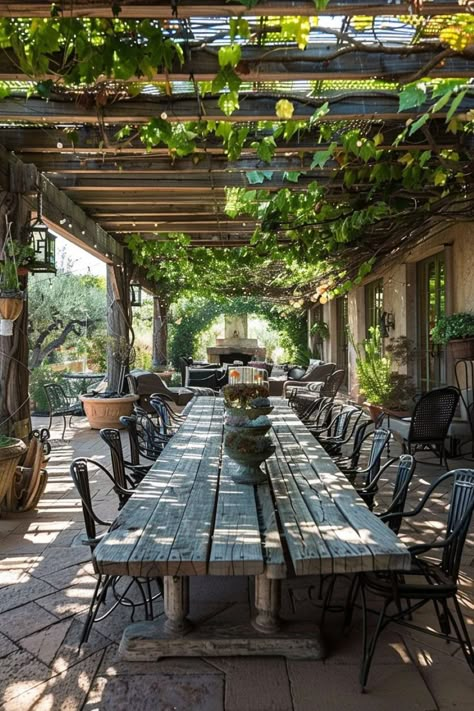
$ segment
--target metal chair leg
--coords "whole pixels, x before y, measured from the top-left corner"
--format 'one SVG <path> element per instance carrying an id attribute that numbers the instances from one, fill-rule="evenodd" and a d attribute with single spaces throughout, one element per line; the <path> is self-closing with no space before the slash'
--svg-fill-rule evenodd
<path id="1" fill-rule="evenodd" d="M 383 627 L 386 610 L 390 601 L 385 599 L 383 607 L 378 617 L 377 624 L 365 654 L 361 668 L 360 679 L 361 690 L 364 692 L 366 687 L 371 664 L 374 655 L 377 642 Z M 367 614 L 365 598 L 365 589 L 363 592 L 364 598 L 365 626 L 365 641 L 367 632 L 366 628 L 367 620 Z"/>
<path id="2" fill-rule="evenodd" d="M 66 416 L 64 415 L 62 415 L 63 419 L 63 425 L 62 440 L 64 440 L 67 423 Z"/>
<path id="3" fill-rule="evenodd" d="M 359 591 L 360 585 L 360 574 L 353 577 L 347 596 L 344 613 L 343 629 L 346 634 L 351 624 L 354 605 Z"/>
<path id="4" fill-rule="evenodd" d="M 455 595 L 453 599 L 462 634 L 461 634 L 453 614 L 451 617 L 455 631 L 462 648 L 465 658 L 470 668 L 474 673 L 474 652 L 473 647 L 465 621 L 457 598 Z"/>
<path id="5" fill-rule="evenodd" d="M 79 649 L 83 643 L 87 642 L 92 624 L 93 611 L 99 597 L 99 591 L 101 587 L 103 576 L 99 574 L 89 608 L 88 614 L 86 620 L 80 640 L 79 645 Z"/>

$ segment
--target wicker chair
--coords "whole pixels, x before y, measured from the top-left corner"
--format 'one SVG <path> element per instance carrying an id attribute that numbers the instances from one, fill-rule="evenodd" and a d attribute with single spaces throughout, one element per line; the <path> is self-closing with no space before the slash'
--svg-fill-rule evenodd
<path id="1" fill-rule="evenodd" d="M 393 572 L 389 574 L 361 574 L 360 582 L 363 616 L 363 657 L 360 674 L 360 686 L 365 689 L 378 638 L 383 629 L 393 622 L 459 643 L 470 668 L 474 672 L 474 651 L 457 597 L 459 570 L 465 541 L 474 509 L 474 470 L 458 469 L 442 475 L 429 488 L 415 509 L 401 514 L 402 519 L 416 516 L 421 513 L 438 487 L 451 479 L 451 492 L 448 518 L 443 540 L 429 544 L 420 544 L 409 547 L 412 558 L 411 570 L 401 573 Z M 439 624 L 440 631 L 427 630 L 426 625 L 418 626 L 413 622 L 413 614 L 432 601 Z M 368 640 L 368 624 L 367 591 L 374 598 L 383 601 L 372 638 Z M 438 562 L 422 557 L 432 551 L 439 552 L 441 556 Z M 387 523 L 391 517 L 399 517 L 400 513 L 396 512 L 383 517 Z M 454 613 L 448 606 L 450 600 L 454 606 Z"/>
<path id="2" fill-rule="evenodd" d="M 398 434 L 401 439 L 404 452 L 414 454 L 419 450 L 428 449 L 439 455 L 439 463 L 448 467 L 445 444 L 449 428 L 458 404 L 460 395 L 457 388 L 451 386 L 443 388 L 439 388 L 422 395 L 416 403 L 412 417 L 404 420 L 391 422 L 391 429 Z"/>
<path id="3" fill-rule="evenodd" d="M 336 367 L 336 363 L 322 363 L 324 364 L 313 365 L 309 367 L 301 378 L 295 379 L 291 379 L 291 370 L 289 374 L 290 377 L 284 384 L 283 396 L 287 397 L 293 395 L 292 389 L 297 390 L 307 386 L 311 382 L 325 382 L 328 377 L 333 373 Z"/>

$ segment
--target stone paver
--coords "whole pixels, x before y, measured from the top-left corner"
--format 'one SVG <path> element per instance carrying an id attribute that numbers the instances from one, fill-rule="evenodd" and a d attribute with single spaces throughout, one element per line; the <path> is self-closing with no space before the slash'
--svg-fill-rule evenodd
<path id="1" fill-rule="evenodd" d="M 458 646 L 402 627 L 390 626 L 380 639 L 366 695 L 359 692 L 358 680 L 361 644 L 360 612 L 356 611 L 351 632 L 345 637 L 341 632 L 341 615 L 328 612 L 324 630 L 329 657 L 323 662 L 296 662 L 279 658 L 169 659 L 136 665 L 116 658 L 121 633 L 130 620 L 129 610 L 119 606 L 108 618 L 95 624 L 88 643 L 77 649 L 85 614 L 95 582 L 89 549 L 80 543 L 83 533 L 81 505 L 67 470 L 73 456 L 93 456 L 108 466 L 107 448 L 95 432 L 91 432 L 83 420 L 66 433 L 66 443 L 58 439 L 59 428 L 53 434 L 48 486 L 37 511 L 0 518 L 0 707 L 8 711 L 240 711 L 377 711 L 466 711 L 472 707 L 474 681 Z M 215 617 L 231 620 L 252 594 L 247 579 L 196 579 L 191 580 L 192 614 L 197 618 Z M 316 577 L 289 580 L 282 591 L 286 614 L 319 620 L 321 608 Z M 406 543 L 432 539 L 434 531 L 442 529 L 447 498 L 445 490 L 424 514 L 422 523 L 412 523 L 402 529 Z M 474 630 L 474 536 L 471 532 L 463 557 L 461 583 L 463 607 L 470 630 Z M 102 516 L 116 516 L 116 499 L 108 481 L 95 472 L 91 478 L 92 496 Z M 417 502 L 438 472 L 437 467 L 418 466 L 408 506 Z M 417 615 L 416 621 L 433 626 L 433 611 L 427 607 Z M 335 594 L 335 602 L 344 600 L 347 581 L 341 579 Z M 389 502 L 390 488 L 379 496 L 381 507 Z M 162 614 L 162 602 L 155 603 L 155 614 Z M 143 619 L 143 610 L 138 608 L 135 619 Z"/>

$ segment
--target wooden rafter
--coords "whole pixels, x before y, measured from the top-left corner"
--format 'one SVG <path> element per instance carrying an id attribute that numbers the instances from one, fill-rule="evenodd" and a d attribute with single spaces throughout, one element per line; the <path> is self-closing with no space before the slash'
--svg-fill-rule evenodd
<path id="1" fill-rule="evenodd" d="M 253 82 L 286 81 L 358 80 L 377 79 L 392 82 L 408 80 L 413 76 L 420 74 L 434 78 L 471 78 L 473 71 L 472 57 L 439 55 L 445 49 L 440 45 L 433 45 L 430 49 L 415 45 L 404 48 L 397 53 L 393 47 L 384 48 L 373 45 L 371 52 L 346 47 L 343 54 L 339 45 L 329 43 L 325 45 L 309 46 L 303 52 L 294 48 L 264 47 L 243 47 L 241 60 L 236 68 L 236 72 L 243 81 Z M 158 72 L 146 78 L 157 82 L 188 81 L 192 77 L 198 81 L 212 81 L 219 70 L 217 50 L 209 47 L 188 50 L 188 60 L 165 72 Z M 17 59 L 9 53 L 4 53 L 0 58 L 0 80 L 28 80 L 32 78 L 19 68 Z M 62 55 L 53 55 L 50 64 L 51 68 L 64 66 Z M 58 77 L 53 70 L 41 75 L 41 79 Z M 140 77 L 132 77 L 130 81 L 136 81 Z"/>
<path id="2" fill-rule="evenodd" d="M 395 3 L 376 0 L 334 0 L 325 8 L 316 12 L 314 3 L 310 0 L 302 0 L 296 4 L 287 0 L 262 0 L 254 7 L 249 9 L 239 2 L 224 3 L 219 0 L 208 0 L 204 2 L 190 0 L 173 3 L 168 0 L 120 0 L 120 18 L 173 18 L 176 14 L 181 18 L 192 17 L 275 16 L 285 16 L 294 14 L 297 8 L 298 15 L 311 16 L 316 14 L 349 16 L 356 15 L 397 15 L 415 12 L 424 15 L 449 14 L 460 11 L 459 3 L 455 0 L 433 0 L 423 3 L 403 2 Z M 113 17 L 114 3 L 101 0 L 57 0 L 56 4 L 66 17 Z M 51 17 L 51 2 L 47 0 L 7 0 L 0 2 L 0 16 L 11 17 Z"/>
<path id="3" fill-rule="evenodd" d="M 94 126 L 90 125 L 76 128 L 72 135 L 55 126 L 22 127 L 0 128 L 0 144 L 20 155 L 25 162 L 33 162 L 44 170 L 53 170 L 65 160 L 79 161 L 84 158 L 88 159 L 115 160 L 123 156 L 124 160 L 129 156 L 150 160 L 155 156 L 168 156 L 169 152 L 167 147 L 155 147 L 148 150 L 138 138 L 125 141 L 117 141 L 116 134 L 120 127 L 109 126 L 101 130 Z M 282 140 L 277 141 L 276 154 L 310 153 L 328 148 L 328 144 L 320 143 L 319 132 L 307 132 L 292 137 L 289 141 Z M 447 133 L 444 119 L 436 119 L 429 122 L 430 134 L 440 149 L 458 146 L 459 138 Z M 391 147 L 400 130 L 399 126 L 385 125 L 381 121 L 364 127 L 364 134 L 370 137 L 381 130 L 385 141 L 380 147 Z M 225 150 L 220 139 L 208 135 L 205 141 L 197 142 L 196 153 L 202 153 L 214 156 L 225 156 Z M 403 151 L 428 149 L 432 146 L 417 135 L 400 143 L 398 148 Z M 255 156 L 255 148 L 245 147 L 242 153 L 243 157 Z M 182 165 L 182 161 L 176 158 L 175 165 Z M 353 125 L 362 128 L 357 122 Z"/>
<path id="4" fill-rule="evenodd" d="M 55 124 L 96 124 L 99 120 L 105 123 L 124 124 L 143 124 L 148 122 L 151 116 L 164 116 L 171 122 L 203 119 L 238 122 L 275 120 L 275 106 L 280 97 L 249 93 L 240 95 L 240 107 L 230 116 L 226 116 L 219 107 L 217 98 L 204 99 L 201 103 L 194 97 L 187 95 L 171 97 L 150 97 L 116 102 L 96 110 L 84 107 L 72 101 L 29 99 L 10 97 L 0 102 L 0 121 L 15 123 L 27 122 L 44 125 Z M 316 109 L 328 101 L 331 111 L 324 117 L 324 121 L 337 121 L 357 118 L 366 121 L 400 121 L 418 116 L 431 106 L 429 101 L 417 110 L 398 111 L 399 99 L 397 93 L 388 91 L 342 93 L 323 99 L 289 96 L 295 107 L 293 119 L 307 119 L 313 115 Z M 466 111 L 474 108 L 474 97 L 467 96 L 460 107 Z M 444 112 L 434 113 L 434 118 L 442 117 Z"/>

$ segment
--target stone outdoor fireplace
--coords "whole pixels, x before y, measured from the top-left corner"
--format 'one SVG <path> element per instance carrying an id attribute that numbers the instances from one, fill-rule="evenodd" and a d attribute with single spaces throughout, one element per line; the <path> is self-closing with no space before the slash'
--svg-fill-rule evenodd
<path id="1" fill-rule="evenodd" d="M 249 361 L 254 360 L 264 361 L 266 354 L 266 348 L 259 347 L 257 339 L 248 338 L 248 318 L 246 314 L 244 315 L 235 316 L 225 315 L 225 337 L 216 339 L 216 345 L 207 348 L 208 359 L 209 363 L 232 363 L 235 361 L 242 361 L 245 366 Z"/>

